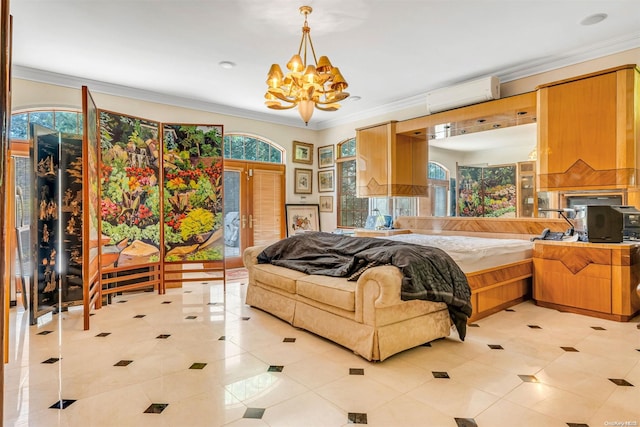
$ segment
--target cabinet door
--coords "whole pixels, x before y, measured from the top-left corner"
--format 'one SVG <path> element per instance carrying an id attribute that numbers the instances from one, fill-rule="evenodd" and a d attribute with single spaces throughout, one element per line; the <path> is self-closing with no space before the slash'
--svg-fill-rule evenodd
<path id="1" fill-rule="evenodd" d="M 616 149 L 617 91 L 617 72 L 604 74 L 539 89 L 539 144 L 538 151 L 540 170 L 540 190 L 565 189 L 592 189 L 614 188 L 617 183 L 616 175 L 618 150 Z"/>
<path id="2" fill-rule="evenodd" d="M 390 178 L 389 169 L 389 153 L 392 140 L 395 136 L 393 130 L 392 123 L 388 123 L 364 129 L 358 129 L 356 137 L 357 149 L 356 157 L 357 181 L 357 191 L 358 197 L 386 197 L 389 193 L 389 188 L 388 186 Z"/>

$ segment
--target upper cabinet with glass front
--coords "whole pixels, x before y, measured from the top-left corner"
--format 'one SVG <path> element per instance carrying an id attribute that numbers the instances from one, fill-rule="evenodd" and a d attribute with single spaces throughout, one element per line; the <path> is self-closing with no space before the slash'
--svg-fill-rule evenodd
<path id="1" fill-rule="evenodd" d="M 627 65 L 583 76 L 538 86 L 538 191 L 628 189 L 637 186 L 640 167 L 640 159 L 636 149 L 640 124 L 640 112 L 636 111 L 640 103 L 640 78 L 636 65 Z"/>

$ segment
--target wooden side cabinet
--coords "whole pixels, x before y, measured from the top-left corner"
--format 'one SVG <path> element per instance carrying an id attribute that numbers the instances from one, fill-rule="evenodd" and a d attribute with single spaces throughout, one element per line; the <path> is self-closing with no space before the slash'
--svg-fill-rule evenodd
<path id="1" fill-rule="evenodd" d="M 517 165 L 517 179 L 518 183 L 517 192 L 517 217 L 537 217 L 537 195 L 535 181 L 536 183 L 536 166 L 535 161 L 529 161 L 525 162 L 519 162 Z"/>
<path id="2" fill-rule="evenodd" d="M 639 73 L 636 65 L 627 65 L 595 73 L 538 86 L 538 191 L 573 190 L 597 190 L 634 188 L 638 182 L 639 156 L 636 147 L 639 133 L 640 119 L 637 109 L 640 104 Z"/>
<path id="3" fill-rule="evenodd" d="M 533 254 L 534 275 L 533 288 L 533 297 L 537 305 L 617 321 L 629 321 L 640 309 L 640 298 L 635 291 L 640 279 L 640 243 L 601 244 L 578 242 L 560 242 L 539 240 L 535 242 Z"/>

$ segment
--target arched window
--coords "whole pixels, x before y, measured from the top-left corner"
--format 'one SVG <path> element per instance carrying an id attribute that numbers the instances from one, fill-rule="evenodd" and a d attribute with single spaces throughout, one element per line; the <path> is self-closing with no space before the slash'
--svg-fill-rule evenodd
<path id="1" fill-rule="evenodd" d="M 284 160 L 284 149 L 273 143 L 258 137 L 246 134 L 238 134 L 232 133 L 224 135 L 224 158 L 229 159 L 254 161 L 270 163 L 276 163 L 281 164 Z"/>
<path id="2" fill-rule="evenodd" d="M 369 198 L 358 198 L 356 194 L 356 139 L 352 138 L 338 144 L 337 155 L 337 175 L 338 173 L 337 186 L 337 225 L 340 227 L 349 227 L 360 228 L 365 226 L 366 221 L 369 211 Z"/>
<path id="3" fill-rule="evenodd" d="M 29 128 L 31 123 L 41 125 L 64 133 L 75 134 L 82 134 L 83 130 L 83 118 L 82 113 L 75 111 L 67 110 L 47 109 L 45 110 L 31 111 L 12 114 L 11 120 L 10 139 L 19 139 L 24 140 L 29 138 Z"/>
<path id="4" fill-rule="evenodd" d="M 449 172 L 447 168 L 437 162 L 429 161 L 428 164 L 428 179 L 445 180 L 449 180 Z"/>

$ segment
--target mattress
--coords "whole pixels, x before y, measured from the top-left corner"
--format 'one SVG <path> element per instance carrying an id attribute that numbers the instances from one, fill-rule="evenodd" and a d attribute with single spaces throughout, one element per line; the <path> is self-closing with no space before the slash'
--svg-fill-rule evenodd
<path id="1" fill-rule="evenodd" d="M 459 266 L 465 274 L 471 273 L 532 258 L 533 243 L 527 240 L 515 239 L 502 239 L 462 236 L 410 234 L 383 237 L 386 239 L 440 248 L 446 252 Z"/>

